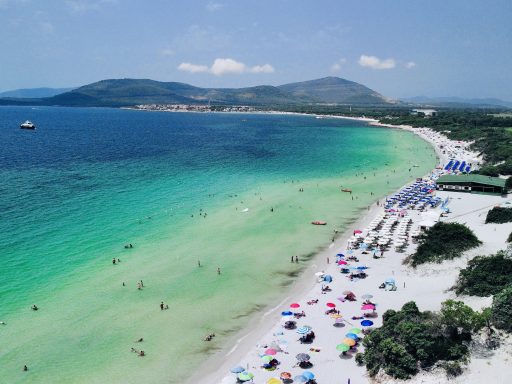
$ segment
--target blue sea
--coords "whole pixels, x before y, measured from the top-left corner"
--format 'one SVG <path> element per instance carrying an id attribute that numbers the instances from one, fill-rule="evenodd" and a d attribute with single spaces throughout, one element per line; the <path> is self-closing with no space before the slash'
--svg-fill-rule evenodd
<path id="1" fill-rule="evenodd" d="M 334 231 L 342 231 L 367 205 L 434 167 L 436 157 L 431 146 L 409 132 L 372 127 L 360 121 L 299 115 L 147 112 L 117 109 L 43 107 L 0 107 L 0 262 L 0 321 L 7 323 L 0 327 L 0 383 L 178 383 L 267 305 L 277 300 L 296 275 L 319 249 L 329 243 Z M 19 124 L 28 118 L 37 125 L 36 131 L 19 130 Z M 201 338 L 213 331 L 217 337 L 206 345 Z M 327 220 L 326 227 L 310 226 L 312 220 Z M 147 356 L 139 359 L 130 348 L 143 349 Z M 289 257 L 298 254 L 302 262 L 290 266 Z M 352 195 L 341 192 L 342 187 L 354 190 Z M 160 310 L 162 300 L 170 310 Z M 30 371 L 21 372 L 25 363 Z M 35 303 L 39 311 L 29 309 Z"/>

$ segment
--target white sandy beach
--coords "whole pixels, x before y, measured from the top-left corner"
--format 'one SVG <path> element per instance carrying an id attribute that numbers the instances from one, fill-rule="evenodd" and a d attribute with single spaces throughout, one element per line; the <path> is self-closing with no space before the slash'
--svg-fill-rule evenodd
<path id="1" fill-rule="evenodd" d="M 253 318 L 245 329 L 241 332 L 223 349 L 210 358 L 198 373 L 192 377 L 190 383 L 234 383 L 236 375 L 229 372 L 233 366 L 242 366 L 254 374 L 253 383 L 266 383 L 271 377 L 279 378 L 281 372 L 290 372 L 293 378 L 305 371 L 297 366 L 297 353 L 308 353 L 314 366 L 310 369 L 318 383 L 346 383 L 350 377 L 352 383 L 383 382 L 391 383 L 396 381 L 380 377 L 372 380 L 367 376 L 365 368 L 356 365 L 352 352 L 341 358 L 336 348 L 351 328 L 360 326 L 360 320 L 352 320 L 352 316 L 361 316 L 361 294 L 373 294 L 372 301 L 377 304 L 377 317 L 371 319 L 377 327 L 382 324 L 381 315 L 388 309 L 398 309 L 406 302 L 414 300 L 421 310 L 439 310 L 442 301 L 452 298 L 464 301 L 476 310 L 490 305 L 490 298 L 462 297 L 457 298 L 450 289 L 455 283 L 459 270 L 465 266 L 468 260 L 477 255 L 493 253 L 506 247 L 506 238 L 512 230 L 512 223 L 497 225 L 484 223 L 486 213 L 491 207 L 509 200 L 500 196 L 484 195 L 437 191 L 436 195 L 444 199 L 448 196 L 450 213 L 443 220 L 463 223 L 470 227 L 483 243 L 479 248 L 466 252 L 462 258 L 440 264 L 428 264 L 414 269 L 402 264 L 404 257 L 413 252 L 416 245 L 410 243 L 404 252 L 396 252 L 393 247 L 386 251 L 383 258 L 373 259 L 371 254 L 363 255 L 360 250 L 354 251 L 360 262 L 351 264 L 368 266 L 368 278 L 351 281 L 340 270 L 334 262 L 338 252 L 345 253 L 347 241 L 355 229 L 364 229 L 370 221 L 383 212 L 383 208 L 376 205 L 332 244 L 317 255 L 310 265 L 287 292 L 281 303 L 271 304 L 261 316 Z M 494 382 L 512 382 L 512 372 L 504 368 L 512 357 L 512 349 L 505 341 L 501 348 L 485 356 L 474 356 L 463 375 L 451 382 L 477 383 L 492 377 Z M 434 145 L 443 165 L 449 157 L 457 157 L 477 163 L 480 158 L 466 149 L 467 143 L 453 142 L 428 129 L 414 129 L 410 127 L 399 127 L 416 133 Z M 290 303 L 297 303 L 301 306 L 295 312 L 304 310 L 306 316 L 297 320 L 297 328 L 308 324 L 317 336 L 312 344 L 301 344 L 296 330 L 284 330 L 281 312 L 288 310 Z M 282 350 L 277 352 L 275 358 L 281 363 L 275 371 L 266 371 L 262 366 L 261 356 L 270 345 L 280 345 Z M 422 372 L 408 382 L 415 383 L 438 383 L 449 382 L 443 371 Z M 324 313 L 328 308 L 325 303 L 334 303 L 345 320 L 343 328 L 333 326 L 334 320 Z M 315 274 L 321 271 L 332 276 L 331 291 L 323 295 Z M 409 210 L 407 216 L 412 219 L 411 230 L 415 229 L 424 217 L 419 211 Z M 388 278 L 396 279 L 397 291 L 380 290 L 378 286 Z M 341 302 L 338 298 L 347 290 L 353 291 L 358 299 L 354 302 Z M 319 302 L 310 306 L 306 303 L 314 298 Z"/>

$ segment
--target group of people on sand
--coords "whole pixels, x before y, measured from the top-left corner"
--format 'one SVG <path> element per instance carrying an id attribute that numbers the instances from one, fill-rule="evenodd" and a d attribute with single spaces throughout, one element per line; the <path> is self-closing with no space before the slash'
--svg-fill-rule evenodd
<path id="1" fill-rule="evenodd" d="M 299 261 L 298 257 L 296 254 L 295 256 L 291 256 L 291 260 L 292 264 L 293 262 L 298 263 Z"/>

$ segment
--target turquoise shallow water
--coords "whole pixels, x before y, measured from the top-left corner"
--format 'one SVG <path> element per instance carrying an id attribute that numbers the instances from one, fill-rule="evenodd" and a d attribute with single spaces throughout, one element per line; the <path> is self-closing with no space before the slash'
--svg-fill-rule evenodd
<path id="1" fill-rule="evenodd" d="M 246 323 L 249 317 L 278 296 L 300 267 L 289 263 L 289 255 L 299 254 L 304 262 L 320 247 L 329 242 L 335 229 L 342 230 L 375 196 L 383 195 L 415 176 L 420 176 L 433 166 L 436 158 L 430 146 L 408 132 L 370 127 L 360 122 L 306 116 L 155 113 L 107 109 L 38 108 L 0 107 L 0 135 L 3 143 L 0 161 L 0 261 L 0 319 L 8 324 L 0 328 L 0 383 L 33 382 L 102 382 L 179 382 L 228 336 Z M 17 129 L 19 123 L 30 118 L 39 128 L 34 132 Z M 218 334 L 215 341 L 206 345 L 200 339 L 211 330 Z M 147 351 L 144 360 L 129 352 L 132 346 Z M 316 219 L 329 221 L 326 227 L 312 227 L 309 222 Z M 340 191 L 341 186 L 353 189 L 356 199 Z M 159 309 L 161 299 L 171 307 L 167 312 Z M 145 288 L 137 291 L 136 283 L 142 278 Z M 29 310 L 34 302 L 42 309 L 36 312 Z M 30 367 L 28 374 L 20 371 L 25 363 Z M 112 265 L 112 257 L 122 259 L 118 265 Z M 127 243 L 135 244 L 132 250 L 122 248 Z M 133 341 L 144 336 L 142 344 Z"/>

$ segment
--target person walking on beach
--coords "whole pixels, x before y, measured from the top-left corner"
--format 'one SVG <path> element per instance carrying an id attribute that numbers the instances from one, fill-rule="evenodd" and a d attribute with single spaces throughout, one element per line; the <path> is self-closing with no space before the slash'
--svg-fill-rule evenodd
<path id="1" fill-rule="evenodd" d="M 219 276 L 221 273 L 220 267 L 217 267 L 217 272 Z"/>

